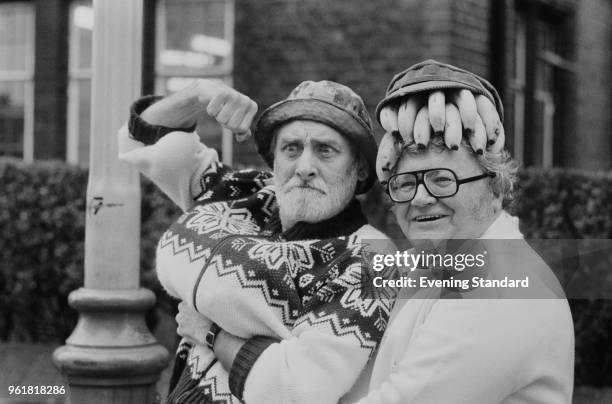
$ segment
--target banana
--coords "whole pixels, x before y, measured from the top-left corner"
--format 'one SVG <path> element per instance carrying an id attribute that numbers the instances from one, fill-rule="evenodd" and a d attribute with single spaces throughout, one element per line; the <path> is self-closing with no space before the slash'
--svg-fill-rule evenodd
<path id="1" fill-rule="evenodd" d="M 474 132 L 477 113 L 477 106 L 474 97 L 470 91 L 466 89 L 462 89 L 453 93 L 452 98 L 453 103 L 458 107 L 463 125 L 463 129 L 467 136 Z"/>
<path id="2" fill-rule="evenodd" d="M 386 106 L 381 109 L 379 117 L 380 123 L 384 130 L 389 133 L 397 132 L 399 131 L 398 126 L 398 115 L 397 108 L 393 107 L 391 104 L 387 104 Z"/>
<path id="3" fill-rule="evenodd" d="M 499 133 L 499 128 L 501 125 L 500 117 L 494 105 L 490 100 L 490 99 L 483 95 L 477 95 L 475 99 L 477 107 L 477 111 L 483 121 L 486 131 L 489 146 L 495 143 L 496 140 Z"/>
<path id="4" fill-rule="evenodd" d="M 454 150 L 458 150 L 462 139 L 462 131 L 461 120 L 458 108 L 454 104 L 450 103 L 446 103 L 445 108 L 445 114 L 446 118 L 444 136 L 445 143 L 449 149 Z"/>
<path id="5" fill-rule="evenodd" d="M 399 131 L 406 145 L 410 144 L 414 141 L 413 131 L 418 109 L 420 105 L 420 99 L 414 95 L 408 98 L 400 105 L 398 113 L 398 123 Z"/>
<path id="6" fill-rule="evenodd" d="M 487 140 L 485 128 L 484 124 L 482 120 L 479 115 L 477 115 L 475 125 L 474 132 L 470 135 L 468 137 L 469 142 L 473 149 L 477 154 L 481 155 L 483 154 L 487 144 Z"/>
<path id="7" fill-rule="evenodd" d="M 383 137 L 379 145 L 376 164 L 376 172 L 381 184 L 385 185 L 391 174 L 391 170 L 395 165 L 401 154 L 402 145 L 399 137 L 388 131 Z"/>
<path id="8" fill-rule="evenodd" d="M 423 106 L 418 112 L 414 124 L 414 140 L 417 145 L 421 149 L 426 148 L 429 142 L 431 135 L 431 125 L 430 127 L 428 108 L 427 106 Z"/>
<path id="9" fill-rule="evenodd" d="M 489 152 L 494 153 L 498 153 L 504 148 L 505 138 L 505 133 L 504 129 L 502 125 L 500 125 L 499 128 L 500 129 L 496 140 L 494 144 L 489 147 Z"/>
<path id="10" fill-rule="evenodd" d="M 428 102 L 429 121 L 436 135 L 443 135 L 445 128 L 445 97 L 444 92 L 440 91 L 434 91 L 429 95 Z"/>

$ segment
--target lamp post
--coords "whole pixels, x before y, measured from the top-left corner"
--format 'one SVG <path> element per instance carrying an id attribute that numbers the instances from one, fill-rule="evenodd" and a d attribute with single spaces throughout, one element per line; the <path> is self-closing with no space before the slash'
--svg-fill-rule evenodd
<path id="1" fill-rule="evenodd" d="M 127 117 L 130 102 L 140 95 L 141 70 L 143 0 L 94 0 L 92 103 L 90 165 L 87 192 L 84 286 L 70 294 L 69 303 L 80 312 L 78 324 L 64 346 L 58 348 L 53 355 L 54 362 L 68 381 L 72 403 L 150 403 L 155 401 L 155 384 L 169 360 L 169 354 L 152 336 L 144 322 L 144 312 L 155 304 L 155 295 L 150 291 L 140 287 L 139 267 L 140 235 L 140 194 L 139 173 L 117 159 L 117 131 Z"/>

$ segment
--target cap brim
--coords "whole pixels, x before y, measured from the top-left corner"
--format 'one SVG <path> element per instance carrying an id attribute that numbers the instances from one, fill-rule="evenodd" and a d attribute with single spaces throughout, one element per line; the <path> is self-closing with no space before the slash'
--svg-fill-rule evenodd
<path id="1" fill-rule="evenodd" d="M 359 194 L 367 191 L 373 183 L 376 176 L 375 169 L 377 145 L 369 127 L 356 115 L 323 100 L 313 99 L 293 99 L 278 102 L 267 109 L 261 114 L 254 127 L 254 137 L 258 151 L 270 167 L 272 167 L 274 158 L 271 146 L 275 129 L 282 124 L 295 120 L 309 120 L 325 124 L 333 128 L 355 144 L 356 148 L 367 160 L 369 167 L 368 177 L 355 193 Z"/>

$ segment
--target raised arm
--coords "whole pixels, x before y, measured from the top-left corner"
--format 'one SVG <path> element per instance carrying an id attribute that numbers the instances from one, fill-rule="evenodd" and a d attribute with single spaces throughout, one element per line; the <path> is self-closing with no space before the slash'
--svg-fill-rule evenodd
<path id="1" fill-rule="evenodd" d="M 253 100 L 224 84 L 211 80 L 200 79 L 182 90 L 162 99 L 146 108 L 139 116 L 151 125 L 157 125 L 172 128 L 189 128 L 194 126 L 198 118 L 204 111 L 214 118 L 223 126 L 236 133 L 243 133 L 248 131 L 252 120 L 257 110 L 257 105 Z"/>
<path id="2" fill-rule="evenodd" d="M 119 158 L 134 166 L 151 180 L 179 206 L 184 210 L 192 206 L 194 198 L 203 192 L 201 177 L 215 168 L 218 156 L 214 149 L 208 148 L 194 131 L 197 118 L 201 113 L 207 113 L 232 132 L 239 133 L 247 132 L 258 107 L 250 98 L 223 84 L 209 80 L 198 80 L 186 88 L 165 98 L 152 96 L 144 97 L 133 104 L 129 123 L 123 126 L 119 132 Z"/>

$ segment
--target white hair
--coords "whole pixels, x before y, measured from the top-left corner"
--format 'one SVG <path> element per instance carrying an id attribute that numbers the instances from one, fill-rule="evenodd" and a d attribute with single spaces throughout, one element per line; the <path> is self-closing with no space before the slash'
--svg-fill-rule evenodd
<path id="1" fill-rule="evenodd" d="M 494 153 L 486 151 L 481 155 L 474 152 L 467 140 L 463 138 L 460 146 L 466 149 L 475 158 L 482 169 L 486 172 L 495 173 L 495 177 L 489 178 L 488 183 L 494 197 L 501 197 L 504 203 L 508 203 L 512 201 L 514 197 L 515 186 L 517 179 L 517 174 L 519 163 L 512 157 L 508 151 L 504 149 L 498 153 Z M 429 149 L 437 151 L 449 150 L 441 136 L 434 136 L 431 140 L 427 148 L 420 148 L 414 143 L 405 147 L 398 161 L 398 163 L 405 154 L 414 155 L 423 153 Z M 393 170 L 394 173 L 397 169 L 397 163 Z"/>

